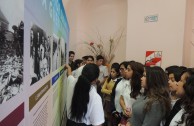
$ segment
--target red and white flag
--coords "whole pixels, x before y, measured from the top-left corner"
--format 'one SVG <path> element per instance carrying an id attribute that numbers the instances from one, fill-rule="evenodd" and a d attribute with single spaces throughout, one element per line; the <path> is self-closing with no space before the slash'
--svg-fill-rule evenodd
<path id="1" fill-rule="evenodd" d="M 162 56 L 162 51 L 146 51 L 145 65 L 148 66 L 161 66 Z"/>

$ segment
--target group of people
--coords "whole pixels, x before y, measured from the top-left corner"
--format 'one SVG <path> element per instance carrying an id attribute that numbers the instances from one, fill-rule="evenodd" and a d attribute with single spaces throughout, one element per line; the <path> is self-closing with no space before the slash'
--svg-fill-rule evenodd
<path id="1" fill-rule="evenodd" d="M 110 68 L 110 70 L 105 66 L 102 65 L 103 61 L 103 57 L 99 55 L 96 58 L 96 62 L 95 64 L 93 56 L 85 56 L 85 63 L 83 59 L 75 60 L 74 65 L 72 69 L 73 59 L 70 65 L 66 64 L 65 67 L 67 70 L 68 79 L 67 80 L 67 99 L 66 103 L 67 115 L 67 126 L 106 126 L 193 126 L 194 124 L 194 68 L 188 68 L 181 66 L 171 66 L 165 69 L 165 72 L 161 67 L 155 66 L 150 67 L 142 64 L 142 63 L 135 61 L 125 61 L 121 63 L 113 63 Z M 73 56 L 74 58 L 75 52 Z"/>

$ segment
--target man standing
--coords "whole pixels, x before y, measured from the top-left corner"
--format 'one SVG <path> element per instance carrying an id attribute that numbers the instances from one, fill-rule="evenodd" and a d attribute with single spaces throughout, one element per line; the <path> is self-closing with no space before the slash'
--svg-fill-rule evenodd
<path id="1" fill-rule="evenodd" d="M 75 70 L 74 63 L 73 59 L 74 61 L 75 52 L 73 51 L 69 51 L 69 66 L 70 66 L 72 71 Z"/>
<path id="2" fill-rule="evenodd" d="M 99 67 L 100 71 L 100 72 L 97 83 L 97 92 L 98 92 L 100 96 L 102 96 L 101 89 L 104 83 L 108 77 L 108 75 L 109 75 L 107 66 L 102 65 L 104 61 L 104 57 L 100 55 L 99 54 L 96 58 L 96 65 Z"/>

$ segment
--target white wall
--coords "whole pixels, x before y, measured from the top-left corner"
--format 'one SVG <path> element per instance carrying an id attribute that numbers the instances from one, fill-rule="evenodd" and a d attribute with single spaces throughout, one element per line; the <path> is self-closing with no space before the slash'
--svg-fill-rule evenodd
<path id="1" fill-rule="evenodd" d="M 69 50 L 72 50 L 76 52 L 76 58 L 77 56 L 77 42 L 79 39 L 81 35 L 82 34 L 78 34 L 78 32 L 80 29 L 84 29 L 85 23 L 85 19 L 84 14 L 83 16 L 80 10 L 82 10 L 81 6 L 82 2 L 82 0 L 68 0 L 70 1 L 66 0 L 63 0 L 63 4 L 64 3 L 66 8 L 65 9 L 69 25 L 70 29 L 70 37 L 69 46 Z"/>
<path id="2" fill-rule="evenodd" d="M 194 0 L 187 0 L 186 18 L 185 29 L 184 47 L 183 58 L 183 65 L 187 66 L 188 67 L 194 67 Z"/>
<path id="3" fill-rule="evenodd" d="M 100 33 L 104 42 L 106 46 L 109 39 L 117 30 L 124 27 L 126 32 L 127 20 L 127 0 L 72 0 L 67 2 L 64 0 L 65 3 L 67 3 L 66 8 L 67 17 L 69 22 L 70 30 L 70 50 L 74 50 L 76 53 L 76 57 L 74 58 L 80 58 L 83 56 L 91 53 L 86 47 L 86 46 L 82 44 L 85 41 L 92 41 L 96 42 L 98 40 L 96 36 L 98 36 L 97 35 L 96 31 Z M 126 54 L 126 36 L 124 37 L 120 43 L 117 48 L 115 52 L 116 56 L 114 60 L 115 61 L 120 62 L 124 60 L 125 60 Z"/>
<path id="4" fill-rule="evenodd" d="M 151 50 L 162 51 L 162 67 L 164 68 L 170 65 L 182 65 L 183 49 L 184 33 L 185 13 L 186 1 L 184 0 L 132 0 L 128 0 L 128 7 L 127 38 L 127 42 L 126 59 L 139 61 L 143 63 L 145 62 L 145 52 Z M 144 17 L 149 15 L 153 15 L 158 13 L 158 22 L 144 23 Z"/>
<path id="5" fill-rule="evenodd" d="M 145 63 L 145 52 L 150 50 L 163 51 L 162 55 L 162 67 L 164 68 L 171 65 L 184 65 L 188 67 L 194 67 L 194 48 L 191 44 L 191 41 L 194 41 L 194 33 L 192 33 L 192 29 L 194 29 L 194 0 L 127 0 L 63 0 L 69 23 L 70 27 L 70 50 L 74 50 L 76 53 L 76 58 L 80 58 L 84 55 L 90 53 L 87 48 L 83 45 L 83 41 L 96 41 L 96 31 L 99 31 L 103 37 L 104 41 L 107 41 L 107 36 L 112 35 L 115 31 L 121 27 L 126 27 L 127 30 L 126 39 L 123 39 L 121 43 L 115 52 L 116 56 L 114 60 L 120 62 L 124 60 L 136 60 Z M 144 17 L 149 15 L 153 15 L 158 13 L 159 22 L 144 23 Z"/>

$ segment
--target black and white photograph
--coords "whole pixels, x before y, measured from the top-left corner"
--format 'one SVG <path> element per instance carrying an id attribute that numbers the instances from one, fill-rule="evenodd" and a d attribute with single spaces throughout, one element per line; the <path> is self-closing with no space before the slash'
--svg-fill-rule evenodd
<path id="1" fill-rule="evenodd" d="M 61 39 L 60 39 L 55 35 L 53 35 L 53 47 L 52 62 L 52 71 L 54 71 L 58 69 L 61 65 L 60 58 L 60 47 Z"/>
<path id="2" fill-rule="evenodd" d="M 50 66 L 51 66 L 50 62 L 51 58 L 50 59 L 51 45 L 51 36 L 48 36 L 45 31 L 41 29 L 41 28 L 34 24 L 33 24 L 30 30 L 30 76 L 31 80 L 30 84 L 32 85 L 49 74 L 50 72 Z"/>
<path id="3" fill-rule="evenodd" d="M 66 51 L 66 46 L 65 42 L 63 38 L 61 38 L 61 44 L 60 42 L 61 50 L 61 65 L 64 65 L 66 62 L 66 53 L 65 55 Z"/>
<path id="4" fill-rule="evenodd" d="M 9 13 L 9 8 L 11 8 L 12 4 L 9 5 L 9 7 L 4 7 L 3 5 L 7 4 L 7 1 L 3 0 L 1 1 L 0 2 L 0 104 L 4 103 L 19 93 L 23 91 L 23 44 L 24 26 L 23 17 L 20 15 L 24 15 L 21 12 L 20 14 L 18 10 L 18 16 L 15 11 L 14 13 L 15 15 Z"/>

